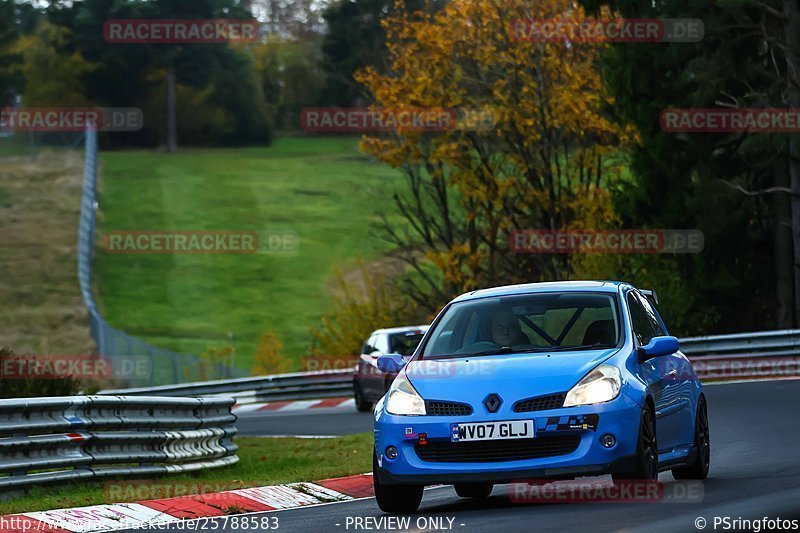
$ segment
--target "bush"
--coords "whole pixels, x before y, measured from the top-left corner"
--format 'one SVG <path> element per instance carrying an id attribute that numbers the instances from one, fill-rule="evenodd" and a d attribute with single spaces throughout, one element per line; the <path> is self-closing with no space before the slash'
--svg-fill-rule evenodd
<path id="1" fill-rule="evenodd" d="M 268 331 L 260 336 L 254 358 L 255 362 L 251 369 L 251 375 L 264 375 L 277 374 L 289 372 L 292 368 L 292 362 L 283 356 L 281 352 L 283 345 L 276 333 L 272 331 Z"/>
<path id="2" fill-rule="evenodd" d="M 359 263 L 359 279 L 348 281 L 340 271 L 336 273 L 336 292 L 331 313 L 323 317 L 321 328 L 312 330 L 315 347 L 313 351 L 315 360 L 322 361 L 321 356 L 327 356 L 336 361 L 347 360 L 347 356 L 356 356 L 368 335 L 376 329 L 418 323 L 415 317 L 417 308 L 398 288 L 398 281 L 390 279 L 378 268 L 371 270 L 363 263 Z"/>
<path id="3" fill-rule="evenodd" d="M 225 345 L 227 346 L 209 346 L 205 351 L 201 353 L 194 368 L 184 368 L 184 376 L 187 381 L 197 380 L 198 381 L 203 381 L 225 379 L 229 379 L 233 377 L 231 371 L 234 366 L 236 351 L 234 346 Z"/>

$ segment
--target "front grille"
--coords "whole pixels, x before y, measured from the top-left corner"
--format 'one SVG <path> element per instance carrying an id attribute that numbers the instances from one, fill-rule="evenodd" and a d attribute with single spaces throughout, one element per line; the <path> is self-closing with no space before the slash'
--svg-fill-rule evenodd
<path id="1" fill-rule="evenodd" d="M 455 402 L 430 400 L 425 402 L 426 411 L 427 415 L 440 416 L 465 416 L 473 413 L 473 408 L 468 404 Z"/>
<path id="2" fill-rule="evenodd" d="M 565 436 L 544 436 L 531 439 L 520 439 L 468 442 L 453 442 L 443 439 L 430 439 L 426 445 L 416 444 L 414 449 L 418 457 L 423 461 L 448 463 L 453 462 L 461 462 L 472 463 L 523 460 L 570 454 L 576 450 L 580 442 L 580 437 L 575 434 Z"/>
<path id="3" fill-rule="evenodd" d="M 541 396 L 518 401 L 513 408 L 513 412 L 529 412 L 552 409 L 561 408 L 563 404 L 567 393 L 558 393 L 549 395 Z"/>

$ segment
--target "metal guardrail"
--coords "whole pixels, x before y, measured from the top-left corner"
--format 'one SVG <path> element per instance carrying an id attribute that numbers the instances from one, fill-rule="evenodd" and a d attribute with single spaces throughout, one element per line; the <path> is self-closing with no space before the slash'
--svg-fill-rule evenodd
<path id="1" fill-rule="evenodd" d="M 737 378 L 748 379 L 770 376 L 776 372 L 791 372 L 793 367 L 796 375 L 800 374 L 800 330 L 782 330 L 684 338 L 679 340 L 681 351 L 692 361 L 699 378 L 708 380 Z M 235 398 L 241 404 L 281 400 L 315 399 L 348 395 L 352 393 L 353 369 L 285 374 L 257 377 L 181 384 L 171 386 L 103 391 L 99 394 L 153 395 L 176 396 L 211 396 L 224 394 Z"/>
<path id="2" fill-rule="evenodd" d="M 237 417 L 230 411 L 235 401 L 231 398 L 184 398 L 105 396 L 89 396 L 32 398 L 0 400 L 0 490 L 19 489 L 52 482 L 132 476 L 148 476 L 193 471 L 236 464 L 238 447 L 232 440 L 237 431 L 234 423 Z"/>
<path id="3" fill-rule="evenodd" d="M 800 354 L 800 330 L 777 330 L 771 331 L 733 334 L 729 335 L 695 337 L 680 339 L 681 350 L 687 355 L 694 354 L 705 356 L 728 356 L 738 354 L 749 354 L 755 356 L 771 356 L 777 354 Z"/>
<path id="4" fill-rule="evenodd" d="M 344 396 L 352 394 L 353 369 L 343 369 L 312 372 L 305 372 L 202 382 L 143 388 L 99 391 L 103 395 L 125 394 L 129 396 L 146 395 L 177 396 L 213 396 L 222 395 L 235 398 L 239 404 L 284 400 L 314 399 Z"/>
<path id="5" fill-rule="evenodd" d="M 692 361 L 695 371 L 700 378 L 707 381 L 774 379 L 800 377 L 800 330 L 777 330 L 773 331 L 742 333 L 725 335 L 684 338 L 679 341 L 682 352 Z"/>

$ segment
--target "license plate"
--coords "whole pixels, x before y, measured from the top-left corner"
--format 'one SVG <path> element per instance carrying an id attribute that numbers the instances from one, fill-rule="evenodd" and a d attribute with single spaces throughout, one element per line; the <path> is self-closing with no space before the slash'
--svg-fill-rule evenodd
<path id="1" fill-rule="evenodd" d="M 524 438 L 534 438 L 534 420 L 515 420 L 513 421 L 506 421 L 475 423 L 457 423 L 451 424 L 451 442 L 457 442 L 515 439 Z"/>

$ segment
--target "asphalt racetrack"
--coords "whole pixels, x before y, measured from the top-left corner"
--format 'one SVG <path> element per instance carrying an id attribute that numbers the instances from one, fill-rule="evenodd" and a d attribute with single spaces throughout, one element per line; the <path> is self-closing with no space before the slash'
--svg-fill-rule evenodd
<path id="1" fill-rule="evenodd" d="M 712 451 L 710 476 L 703 484 L 701 502 L 623 503 L 513 503 L 509 497 L 509 485 L 496 486 L 490 498 L 480 501 L 460 499 L 450 486 L 426 489 L 419 512 L 409 516 L 408 529 L 386 521 L 389 516 L 380 511 L 373 498 L 248 515 L 252 517 L 266 514 L 276 517 L 280 532 L 370 531 L 558 532 L 659 531 L 730 531 L 755 529 L 714 526 L 714 517 L 753 519 L 800 519 L 800 380 L 711 385 L 706 387 L 709 409 Z M 242 435 L 338 435 L 372 430 L 372 420 L 370 414 L 340 409 L 322 412 L 311 410 L 289 413 L 256 412 L 241 419 L 239 425 Z M 221 519 L 211 519 L 195 530 L 243 531 L 224 526 Z M 669 486 L 675 483 L 670 472 L 662 472 L 659 480 Z M 166 530 L 191 530 L 186 524 L 169 526 Z"/>

